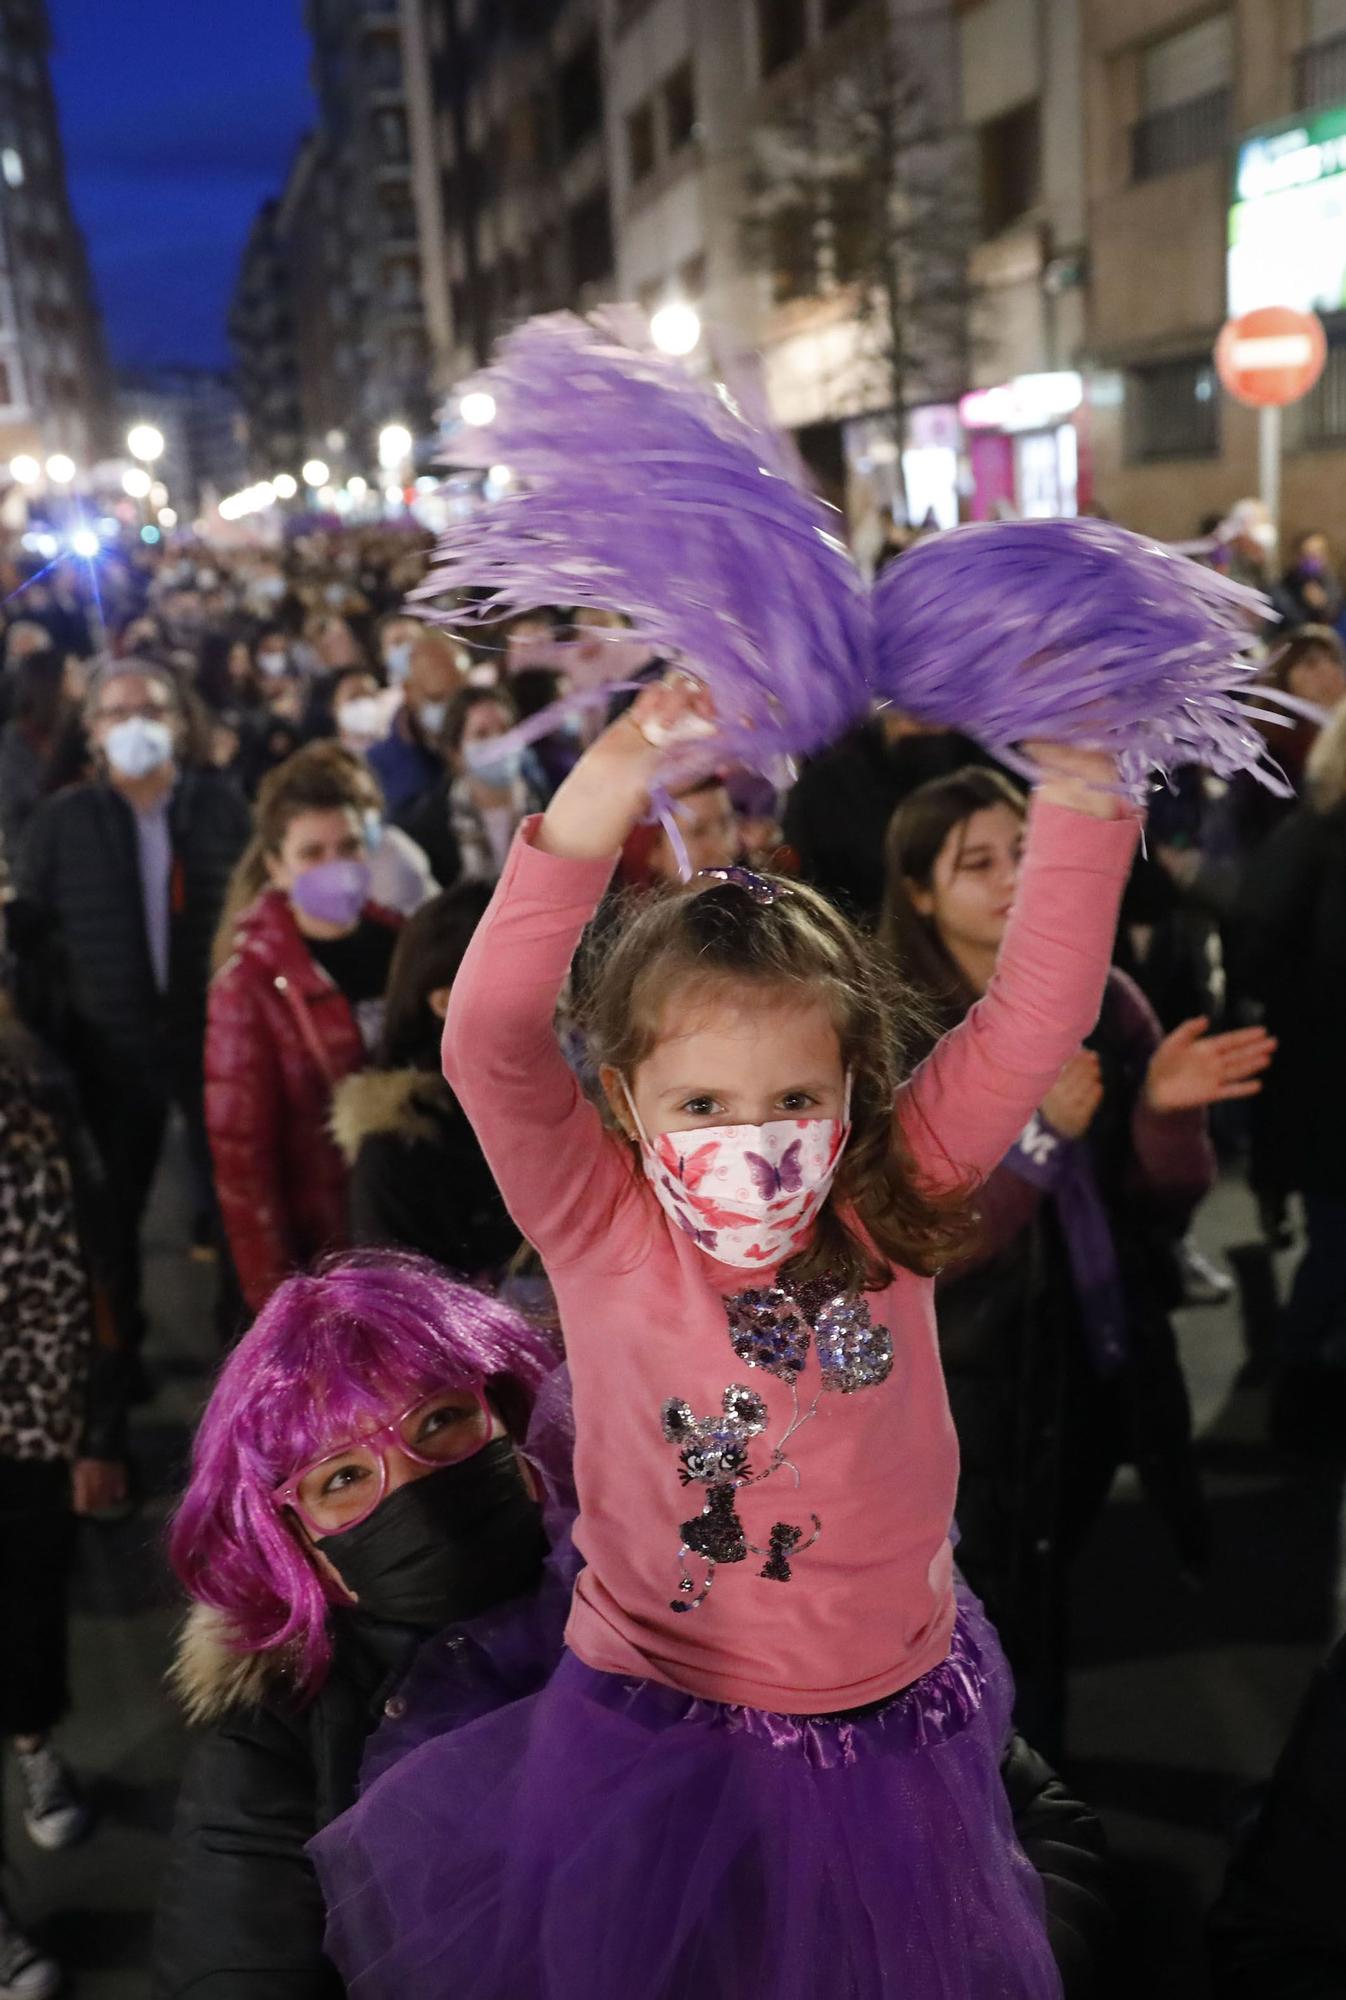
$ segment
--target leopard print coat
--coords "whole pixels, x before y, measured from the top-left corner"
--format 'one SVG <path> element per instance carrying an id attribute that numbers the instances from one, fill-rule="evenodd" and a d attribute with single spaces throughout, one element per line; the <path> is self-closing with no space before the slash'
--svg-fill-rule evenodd
<path id="1" fill-rule="evenodd" d="M 29 1069 L 9 1052 L 0 1049 L 0 1455 L 23 1460 L 56 1461 L 74 1458 L 82 1427 L 82 1402 L 92 1337 L 90 1293 L 77 1229 L 72 1171 L 55 1118 L 45 1106 Z"/>

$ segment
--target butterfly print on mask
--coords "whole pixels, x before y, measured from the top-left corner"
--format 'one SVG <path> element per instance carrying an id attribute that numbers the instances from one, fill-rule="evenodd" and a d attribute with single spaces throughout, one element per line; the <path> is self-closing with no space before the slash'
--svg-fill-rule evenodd
<path id="1" fill-rule="evenodd" d="M 802 1141 L 796 1140 L 787 1147 L 779 1162 L 773 1162 L 754 1151 L 746 1151 L 744 1157 L 752 1176 L 757 1192 L 762 1199 L 774 1202 L 777 1197 L 797 1195 L 802 1187 Z"/>

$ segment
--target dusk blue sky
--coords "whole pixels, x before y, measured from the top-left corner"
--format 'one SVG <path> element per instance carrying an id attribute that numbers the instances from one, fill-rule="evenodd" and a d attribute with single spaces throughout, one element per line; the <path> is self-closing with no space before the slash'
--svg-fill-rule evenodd
<path id="1" fill-rule="evenodd" d="M 222 366 L 229 359 L 226 328 L 228 302 L 245 236 L 260 200 L 279 191 L 298 140 L 313 120 L 300 0 L 48 0 L 55 42 L 52 64 L 75 209 L 86 234 L 113 362 L 124 367 L 180 362 Z"/>

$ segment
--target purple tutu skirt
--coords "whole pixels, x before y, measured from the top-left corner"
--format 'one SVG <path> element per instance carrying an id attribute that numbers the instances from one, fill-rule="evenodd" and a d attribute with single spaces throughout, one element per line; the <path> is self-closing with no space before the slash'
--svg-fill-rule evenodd
<path id="1" fill-rule="evenodd" d="M 522 1626 L 507 1612 L 489 1629 L 432 1646 L 402 1734 L 377 1738 L 361 1801 L 310 1845 L 330 1911 L 327 1947 L 356 2000 L 1060 2000 L 1039 1881 L 1016 1843 L 999 1769 L 1009 1734 L 1012 1682 L 996 1637 L 975 1599 L 963 1592 L 948 1660 L 883 1706 L 841 1719 L 799 1718 L 691 1698 L 663 1685 L 595 1672 L 568 1652 L 535 1692 L 542 1625 Z"/>

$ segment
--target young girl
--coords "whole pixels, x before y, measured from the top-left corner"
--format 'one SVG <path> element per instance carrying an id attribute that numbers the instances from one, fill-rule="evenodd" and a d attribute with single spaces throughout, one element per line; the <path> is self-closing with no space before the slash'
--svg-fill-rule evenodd
<path id="1" fill-rule="evenodd" d="M 555 1290 L 573 1374 L 582 1556 L 564 1661 L 541 1696 L 433 1741 L 387 1773 L 315 1848 L 331 1910 L 330 1948 L 360 1995 L 758 2000 L 1048 2000 L 1059 1993 L 1037 1882 L 1014 1839 L 999 1770 L 1013 1690 L 992 1630 L 955 1578 L 950 1540 L 958 1457 L 935 1341 L 931 1275 L 961 1239 L 965 1193 L 1000 1160 L 1095 1020 L 1136 823 L 1111 792 L 1108 759 L 1046 748 L 1016 917 L 987 997 L 895 1094 L 888 1001 L 862 944 L 812 891 L 728 870 L 645 905 L 620 938 L 596 987 L 591 1031 L 616 1132 L 606 1131 L 556 1048 L 552 1012 L 572 951 L 647 800 L 661 758 L 648 739 L 708 714 L 707 697 L 682 685 L 653 688 L 600 738 L 517 846 L 453 989 L 444 1060 L 517 1222 L 542 1254 Z"/>
<path id="2" fill-rule="evenodd" d="M 171 1868 L 161 1896 L 155 1954 L 155 2000 L 215 1991 L 237 2000 L 273 2000 L 273 1995 L 340 1996 L 343 1987 L 322 1951 L 322 1905 L 303 1844 L 354 1798 L 362 1750 L 382 1714 L 398 1715 L 409 1670 L 425 1671 L 428 1634 L 509 1601 L 528 1600 L 490 1629 L 512 1633 L 510 1684 L 528 1686 L 528 1640 L 546 1627 L 538 1598 L 545 1548 L 536 1477 L 519 1457 L 535 1401 L 555 1362 L 548 1341 L 511 1311 L 414 1258 L 361 1252 L 282 1285 L 225 1365 L 200 1423 L 189 1482 L 169 1540 L 174 1570 L 193 1601 L 172 1677 L 198 1733 L 179 1802 Z M 490 1681 L 506 1659 L 490 1654 L 491 1634 L 476 1625 L 475 1663 Z M 559 1650 L 559 1620 L 533 1681 Z"/>
<path id="3" fill-rule="evenodd" d="M 1187 1394 L 1168 1311 L 1181 1297 L 1176 1245 L 1215 1172 L 1203 1106 L 1255 1091 L 1271 1047 L 1260 1029 L 1207 1036 L 1199 1019 L 1165 1037 L 1140 991 L 1123 973 L 1109 972 L 1098 1026 L 1071 1058 L 979 1193 L 977 1240 L 936 1286 L 940 1350 L 959 1442 L 958 1565 L 984 1602 L 1015 1673 L 1018 1724 L 1049 1757 L 1061 1754 L 1066 1686 L 1066 1603 L 1071 1559 L 1087 1538 L 1122 1460 L 1135 1463 L 1186 1567 L 1199 1570 L 1208 1554 L 1209 1533 L 1192 1451 Z M 888 838 L 888 881 L 882 929 L 900 978 L 927 998 L 934 1025 L 946 1031 L 964 1018 L 990 983 L 1006 934 L 1024 840 L 1025 806 L 1020 794 L 995 771 L 971 768 L 920 787 L 895 813 Z"/>

